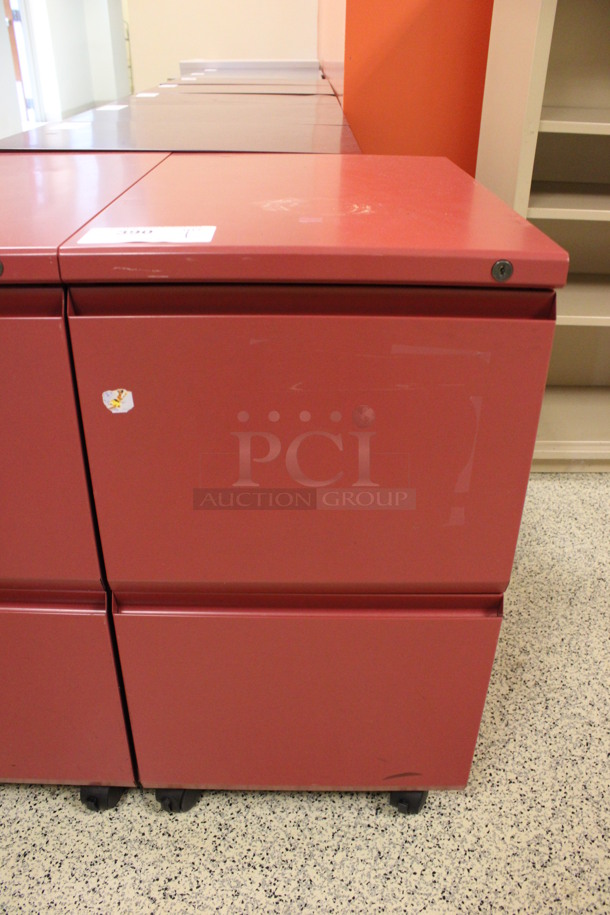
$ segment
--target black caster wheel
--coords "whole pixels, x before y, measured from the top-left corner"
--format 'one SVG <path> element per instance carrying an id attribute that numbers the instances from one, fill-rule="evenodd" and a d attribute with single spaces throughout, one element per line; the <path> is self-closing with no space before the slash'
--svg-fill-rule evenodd
<path id="1" fill-rule="evenodd" d="M 196 804 L 201 796 L 202 791 L 195 789 L 157 789 L 155 793 L 156 799 L 165 811 L 174 813 L 181 812 L 185 812 L 193 808 Z"/>
<path id="2" fill-rule="evenodd" d="M 413 815 L 420 812 L 424 805 L 428 795 L 428 791 L 395 791 L 390 793 L 390 802 L 400 813 Z"/>
<path id="3" fill-rule="evenodd" d="M 88 809 L 100 812 L 115 808 L 126 789 L 121 787 L 95 786 L 82 786 L 80 792 L 80 800 Z"/>

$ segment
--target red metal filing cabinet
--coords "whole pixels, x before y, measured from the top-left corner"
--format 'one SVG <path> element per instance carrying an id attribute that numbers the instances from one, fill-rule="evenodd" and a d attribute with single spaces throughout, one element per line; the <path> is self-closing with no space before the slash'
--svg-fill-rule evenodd
<path id="1" fill-rule="evenodd" d="M 0 424 L 3 432 L 0 453 L 0 675 L 2 702 L 0 710 L 0 780 L 117 785 L 133 784 L 134 779 L 116 673 L 86 477 L 64 314 L 64 298 L 57 253 L 58 245 L 162 159 L 158 156 L 45 156 L 10 154 L 0 156 L 4 219 L 0 225 Z"/>
<path id="2" fill-rule="evenodd" d="M 335 96 L 330 80 L 321 78 L 316 80 L 302 81 L 287 81 L 265 80 L 256 78 L 244 79 L 237 81 L 230 79 L 225 81 L 217 80 L 212 81 L 206 77 L 191 75 L 182 77 L 178 80 L 169 81 L 147 91 L 153 92 L 168 96 L 174 87 L 178 87 L 181 93 L 190 94 L 241 94 L 307 96 Z M 141 92 L 136 94 L 141 97 Z"/>
<path id="3" fill-rule="evenodd" d="M 0 140 L 0 149 L 97 151 L 104 150 L 135 150 L 315 153 L 359 153 L 358 146 L 336 98 L 332 95 L 238 94 L 211 94 L 182 92 L 176 83 L 176 88 L 162 90 L 159 95 L 134 96 L 121 102 L 89 110 L 57 124 L 50 123 Z"/>
<path id="4" fill-rule="evenodd" d="M 309 86 L 322 85 L 325 81 L 318 60 L 293 61 L 261 60 L 234 60 L 212 61 L 191 59 L 180 62 L 180 79 L 193 78 L 204 83 L 215 84 L 245 83 L 276 84 L 288 83 L 296 85 Z"/>
<path id="5" fill-rule="evenodd" d="M 204 787 L 425 789 L 466 784 L 501 619 L 502 595 L 510 576 L 554 326 L 554 286 L 565 282 L 568 258 L 563 251 L 446 160 L 371 156 L 172 156 L 60 248 L 60 265 L 70 289 L 69 317 L 88 454 L 140 774 L 144 786 Z"/>
<path id="6" fill-rule="evenodd" d="M 184 87 L 176 85 L 173 89 L 160 88 L 154 92 L 134 95 L 119 102 L 101 106 L 74 116 L 71 121 L 102 121 L 105 114 L 109 120 L 141 120 L 166 118 L 171 126 L 174 119 L 195 119 L 210 129 L 214 128 L 220 140 L 238 127 L 250 131 L 253 141 L 257 138 L 254 127 L 268 131 L 278 131 L 281 126 L 291 127 L 296 133 L 301 126 L 347 126 L 347 121 L 335 95 L 312 95 L 292 94 L 288 91 L 269 93 L 214 93 L 202 91 L 203 87 Z M 270 142 L 272 138 L 268 136 L 258 142 Z"/>

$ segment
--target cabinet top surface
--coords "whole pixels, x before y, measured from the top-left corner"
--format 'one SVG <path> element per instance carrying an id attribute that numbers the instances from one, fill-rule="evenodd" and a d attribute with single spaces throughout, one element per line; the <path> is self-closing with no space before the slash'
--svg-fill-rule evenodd
<path id="1" fill-rule="evenodd" d="M 69 281 L 122 282 L 160 282 L 185 281 L 387 283 L 500 286 L 492 277 L 492 266 L 499 260 L 510 260 L 514 273 L 501 285 L 546 287 L 564 284 L 567 270 L 567 253 L 446 159 L 390 156 L 330 156 L 174 154 L 128 191 L 60 248 L 62 276 Z"/>
<path id="2" fill-rule="evenodd" d="M 32 282 L 59 282 L 59 272 L 57 252 L 59 245 L 165 157 L 157 154 L 36 154 L 0 153 L 0 185 L 2 189 L 2 218 L 0 222 L 0 260 L 3 266 L 0 284 Z"/>
<path id="3" fill-rule="evenodd" d="M 98 152 L 109 151 L 204 152 L 303 153 L 357 153 L 359 149 L 338 101 L 333 95 L 206 93 L 183 89 L 175 83 L 172 89 L 160 87 L 157 92 L 140 94 L 81 113 L 61 122 L 44 124 L 0 140 L 0 150 L 42 152 L 65 151 Z"/>

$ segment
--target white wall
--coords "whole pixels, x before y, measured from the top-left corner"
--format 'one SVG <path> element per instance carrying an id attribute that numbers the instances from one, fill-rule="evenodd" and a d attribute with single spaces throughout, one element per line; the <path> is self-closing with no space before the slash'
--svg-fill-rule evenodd
<path id="1" fill-rule="evenodd" d="M 36 66 L 42 113 L 47 120 L 56 120 L 97 104 L 129 94 L 130 90 L 122 15 L 121 0 L 27 0 L 26 8 L 32 47 L 32 63 Z"/>
<path id="2" fill-rule="evenodd" d="M 346 0 L 319 0 L 318 27 L 318 48 L 320 61 L 328 65 L 343 66 L 345 51 L 346 12 Z"/>
<path id="3" fill-rule="evenodd" d="M 125 0 L 128 10 L 134 90 L 141 91 L 179 73 L 179 61 L 187 59 L 220 59 L 317 60 L 317 0 L 174 0 L 162 2 L 147 0 Z"/>
<path id="4" fill-rule="evenodd" d="M 318 53 L 320 62 L 323 66 L 324 70 L 340 100 L 343 106 L 344 70 L 346 26 L 346 13 L 347 9 L 346 0 L 319 0 L 318 25 Z"/>
<path id="5" fill-rule="evenodd" d="M 59 96 L 62 113 L 68 115 L 91 105 L 94 98 L 91 71 L 89 60 L 86 23 L 84 8 L 84 4 L 73 0 L 47 0 L 47 8 Z"/>
<path id="6" fill-rule="evenodd" d="M 92 81 L 93 97 L 96 102 L 108 101 L 126 96 L 130 93 L 130 84 L 127 63 L 121 0 L 88 0 L 84 5 L 89 63 Z"/>
<path id="7" fill-rule="evenodd" d="M 0 137 L 7 136 L 21 131 L 21 122 L 16 85 L 9 40 L 8 29 L 5 25 L 4 15 L 0 11 Z"/>

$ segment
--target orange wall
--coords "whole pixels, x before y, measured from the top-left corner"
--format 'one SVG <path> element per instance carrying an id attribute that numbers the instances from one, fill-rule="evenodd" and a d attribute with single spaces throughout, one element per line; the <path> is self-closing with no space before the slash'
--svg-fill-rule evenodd
<path id="1" fill-rule="evenodd" d="M 363 152 L 446 156 L 474 176 L 493 0 L 347 0 L 345 64 L 345 113 Z"/>

